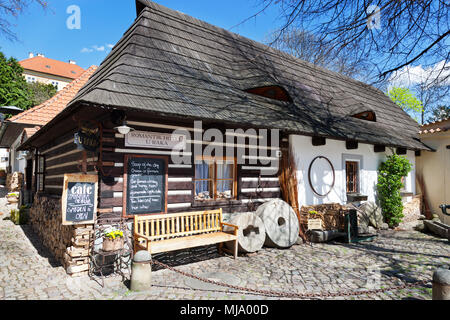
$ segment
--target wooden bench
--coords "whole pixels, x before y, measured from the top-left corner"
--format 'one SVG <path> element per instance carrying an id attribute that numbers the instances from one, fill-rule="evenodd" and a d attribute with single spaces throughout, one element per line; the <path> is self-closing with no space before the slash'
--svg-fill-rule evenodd
<path id="1" fill-rule="evenodd" d="M 153 215 L 142 216 L 136 215 L 134 218 L 134 251 L 145 250 L 152 254 L 214 244 L 219 244 L 219 251 L 222 251 L 224 242 L 234 241 L 234 257 L 236 260 L 238 249 L 238 227 L 234 225 L 223 222 L 222 217 L 222 209 L 208 211 Z M 224 225 L 234 229 L 232 233 L 224 232 Z"/>

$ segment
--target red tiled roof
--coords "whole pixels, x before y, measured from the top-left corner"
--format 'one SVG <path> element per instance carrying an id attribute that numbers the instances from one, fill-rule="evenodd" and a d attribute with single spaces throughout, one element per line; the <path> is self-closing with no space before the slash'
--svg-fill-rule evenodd
<path id="1" fill-rule="evenodd" d="M 35 126 L 37 127 L 29 128 L 25 128 L 24 131 L 26 133 L 27 137 L 31 137 L 33 135 L 40 129 L 40 126 Z"/>
<path id="2" fill-rule="evenodd" d="M 19 62 L 24 69 L 63 77 L 72 79 L 76 79 L 81 76 L 85 70 L 81 67 L 77 65 L 73 64 L 43 57 L 37 56 L 32 58 L 26 59 Z"/>
<path id="3" fill-rule="evenodd" d="M 56 115 L 64 109 L 71 100 L 75 97 L 78 92 L 86 83 L 97 69 L 97 66 L 92 66 L 82 74 L 77 79 L 73 81 L 55 95 L 55 96 L 43 103 L 19 114 L 9 119 L 10 122 L 30 124 L 38 126 L 43 126 L 53 119 Z"/>
<path id="4" fill-rule="evenodd" d="M 444 132 L 450 130 L 450 117 L 446 119 L 427 124 L 423 125 L 420 129 L 420 134 L 426 134 L 431 133 Z"/>

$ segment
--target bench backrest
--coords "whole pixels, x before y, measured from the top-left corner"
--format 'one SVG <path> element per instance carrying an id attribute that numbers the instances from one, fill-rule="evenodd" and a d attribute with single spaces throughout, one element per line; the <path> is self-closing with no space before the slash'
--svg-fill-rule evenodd
<path id="1" fill-rule="evenodd" d="M 143 235 L 147 237 L 152 241 L 198 234 L 221 231 L 222 215 L 222 209 L 204 211 L 170 214 L 165 214 L 144 216 L 134 215 L 134 234 Z"/>

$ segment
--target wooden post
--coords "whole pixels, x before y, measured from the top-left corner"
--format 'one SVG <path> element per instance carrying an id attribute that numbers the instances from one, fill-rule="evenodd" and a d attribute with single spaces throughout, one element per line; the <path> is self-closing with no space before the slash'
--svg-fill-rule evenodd
<path id="1" fill-rule="evenodd" d="M 346 149 L 351 150 L 358 149 L 358 142 L 356 141 L 346 141 Z"/>
<path id="2" fill-rule="evenodd" d="M 87 153 L 88 152 L 84 151 L 82 153 L 82 172 L 83 174 L 87 174 Z"/>
<path id="3" fill-rule="evenodd" d="M 375 153 L 384 152 L 386 151 L 386 147 L 383 145 L 375 145 L 374 147 L 374 151 Z"/>
<path id="4" fill-rule="evenodd" d="M 315 146 L 319 146 L 326 145 L 326 138 L 322 137 L 312 137 L 312 145 Z"/>

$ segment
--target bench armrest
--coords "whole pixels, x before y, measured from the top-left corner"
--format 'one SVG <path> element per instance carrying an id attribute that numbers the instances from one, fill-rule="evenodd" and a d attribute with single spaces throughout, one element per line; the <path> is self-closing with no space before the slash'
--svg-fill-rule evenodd
<path id="1" fill-rule="evenodd" d="M 145 247 L 147 248 L 147 252 L 149 248 L 149 243 L 150 245 L 151 241 L 147 236 L 137 233 L 135 233 L 133 237 L 135 243 L 139 242 L 140 238 L 141 239 L 145 240 Z"/>
<path id="2" fill-rule="evenodd" d="M 221 222 L 222 225 L 225 225 L 236 229 L 240 228 L 238 226 L 224 222 Z"/>
<path id="3" fill-rule="evenodd" d="M 224 222 L 221 222 L 222 227 L 222 231 L 224 226 L 228 226 L 232 228 L 234 228 L 234 235 L 237 235 L 238 233 L 238 231 L 239 227 L 235 225 Z"/>
<path id="4" fill-rule="evenodd" d="M 144 240 L 151 241 L 149 237 L 141 234 L 135 233 L 134 236 L 135 239 L 139 238 L 143 238 Z"/>

